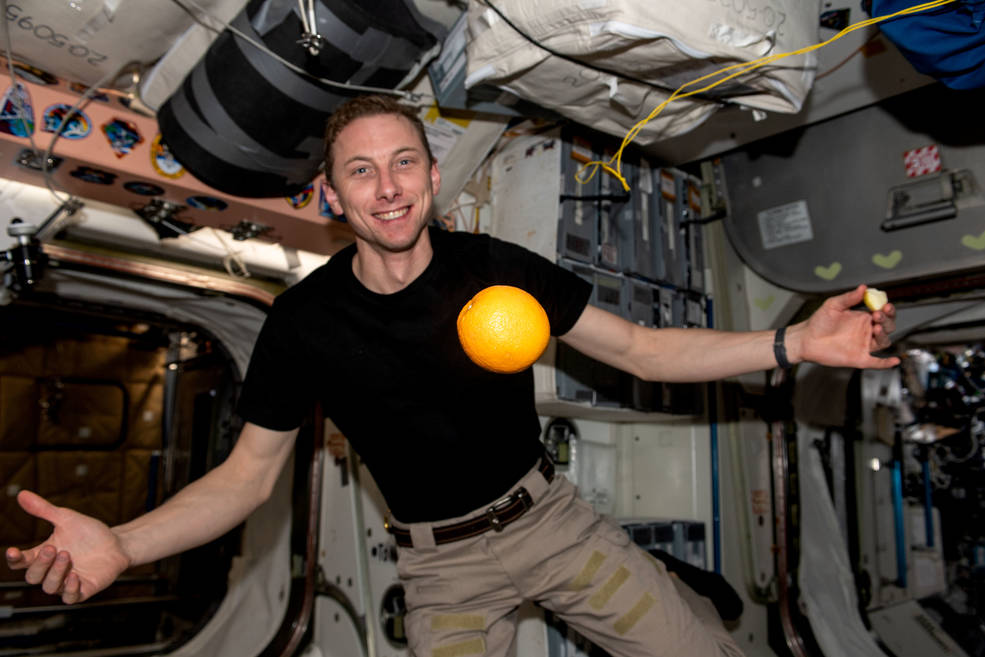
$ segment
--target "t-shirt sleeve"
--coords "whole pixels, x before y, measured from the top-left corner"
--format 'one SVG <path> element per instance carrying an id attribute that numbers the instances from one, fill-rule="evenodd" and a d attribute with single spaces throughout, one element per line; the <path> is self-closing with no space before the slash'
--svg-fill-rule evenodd
<path id="1" fill-rule="evenodd" d="M 592 291 L 592 285 L 574 273 L 538 254 L 518 245 L 492 238 L 493 262 L 503 267 L 502 274 L 508 279 L 514 279 L 514 284 L 532 294 L 543 306 L 549 318 L 552 336 L 560 336 L 568 332 L 575 324 L 587 305 Z"/>
<path id="2" fill-rule="evenodd" d="M 276 300 L 270 313 L 264 322 L 253 350 L 237 406 L 238 413 L 244 420 L 271 430 L 286 431 L 299 427 L 313 406 L 312 388 L 308 380 L 307 359 L 302 352 L 303 348 L 291 317 Z"/>

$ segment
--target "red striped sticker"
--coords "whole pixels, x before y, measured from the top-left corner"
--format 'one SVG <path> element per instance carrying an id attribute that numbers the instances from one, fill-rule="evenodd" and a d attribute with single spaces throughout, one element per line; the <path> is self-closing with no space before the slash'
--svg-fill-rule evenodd
<path id="1" fill-rule="evenodd" d="M 906 151 L 903 155 L 904 164 L 907 177 L 916 177 L 940 171 L 942 167 L 938 145 L 932 145 Z"/>

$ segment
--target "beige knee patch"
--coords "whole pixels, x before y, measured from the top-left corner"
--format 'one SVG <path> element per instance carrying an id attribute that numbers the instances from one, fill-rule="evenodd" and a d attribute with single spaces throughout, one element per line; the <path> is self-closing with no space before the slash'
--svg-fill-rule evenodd
<path id="1" fill-rule="evenodd" d="M 654 597 L 646 592 L 627 614 L 622 617 L 615 623 L 614 628 L 619 635 L 623 635 L 627 632 L 652 608 L 656 601 Z"/>
<path id="2" fill-rule="evenodd" d="M 464 657 L 470 655 L 481 655 L 485 653 L 485 640 L 481 637 L 475 637 L 475 638 L 464 641 L 435 648 L 432 652 L 432 657 Z"/>
<path id="3" fill-rule="evenodd" d="M 630 576 L 629 570 L 623 566 L 621 566 L 590 599 L 589 603 L 594 609 L 599 610 L 603 607 L 626 581 Z"/>
<path id="4" fill-rule="evenodd" d="M 595 575 L 602 565 L 606 558 L 606 555 L 598 551 L 594 551 L 579 574 L 570 584 L 570 588 L 574 590 L 578 590 L 586 588 L 590 585 Z"/>
<path id="5" fill-rule="evenodd" d="M 432 631 L 452 630 L 466 630 L 483 631 L 485 627 L 484 617 L 480 615 L 470 614 L 442 614 L 433 616 L 431 622 L 431 627 Z"/>

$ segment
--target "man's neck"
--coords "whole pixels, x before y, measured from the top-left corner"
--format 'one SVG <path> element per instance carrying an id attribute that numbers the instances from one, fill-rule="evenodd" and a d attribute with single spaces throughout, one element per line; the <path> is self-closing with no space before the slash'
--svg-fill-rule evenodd
<path id="1" fill-rule="evenodd" d="M 352 262 L 353 273 L 362 285 L 376 294 L 393 294 L 405 288 L 420 276 L 430 263 L 433 256 L 433 250 L 429 239 L 425 237 L 410 250 L 393 253 L 373 248 L 357 240 L 357 250 Z"/>

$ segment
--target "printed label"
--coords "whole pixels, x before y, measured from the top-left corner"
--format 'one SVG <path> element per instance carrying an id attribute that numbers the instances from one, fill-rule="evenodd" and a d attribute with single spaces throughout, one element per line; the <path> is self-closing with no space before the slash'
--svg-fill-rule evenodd
<path id="1" fill-rule="evenodd" d="M 574 160 L 584 164 L 593 160 L 591 143 L 587 140 L 577 136 L 573 136 L 571 140 L 571 146 L 570 157 Z"/>
<path id="2" fill-rule="evenodd" d="M 696 214 L 700 214 L 701 204 L 701 196 L 699 188 L 693 183 L 689 181 L 687 186 L 688 188 L 688 201 L 691 208 Z"/>
<path id="3" fill-rule="evenodd" d="M 676 200 L 676 188 L 675 179 L 673 173 L 665 170 L 661 170 L 660 175 L 661 194 L 668 200 Z"/>
<path id="4" fill-rule="evenodd" d="M 801 200 L 795 202 L 761 211 L 757 215 L 763 247 L 769 249 L 812 240 L 813 236 L 812 228 L 806 201 Z"/>

